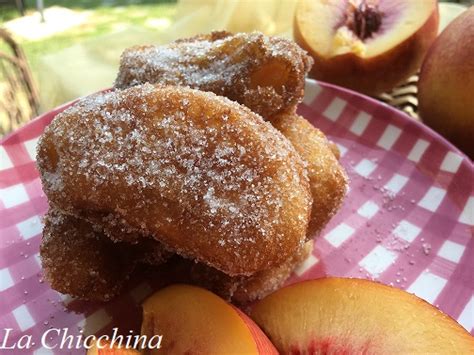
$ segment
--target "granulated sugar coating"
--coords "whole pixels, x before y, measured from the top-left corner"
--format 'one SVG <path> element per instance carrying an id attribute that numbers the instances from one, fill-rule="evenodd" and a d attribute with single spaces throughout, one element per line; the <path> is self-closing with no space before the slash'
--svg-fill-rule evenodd
<path id="1" fill-rule="evenodd" d="M 276 114 L 287 110 L 297 105 L 303 97 L 305 75 L 312 66 L 312 59 L 292 41 L 275 37 L 268 37 L 260 33 L 243 33 L 233 34 L 226 32 L 214 32 L 207 35 L 201 35 L 188 39 L 180 40 L 164 46 L 138 46 L 127 49 L 122 55 L 120 67 L 115 86 L 120 89 L 148 82 L 155 84 L 187 86 L 204 91 L 210 91 L 240 103 L 269 120 Z"/>
<path id="2" fill-rule="evenodd" d="M 284 113 L 275 117 L 272 123 L 284 136 L 288 138 L 302 158 L 307 164 L 307 168 L 313 200 L 312 211 L 307 234 L 309 238 L 314 238 L 325 226 L 340 207 L 346 194 L 348 178 L 344 169 L 338 162 L 339 152 L 337 146 L 330 142 L 322 132 L 316 128 L 304 118 L 293 113 L 289 114 Z"/>
<path id="3" fill-rule="evenodd" d="M 162 266 L 172 255 L 161 244 L 153 239 L 142 236 L 142 243 L 133 245 L 123 242 L 112 242 L 102 231 L 100 226 L 91 224 L 83 219 L 64 214 L 53 207 L 49 209 L 44 219 L 45 224 L 42 241 L 40 247 L 40 253 L 45 277 L 54 289 L 60 292 L 69 294 L 84 300 L 107 301 L 119 294 L 129 278 L 133 277 L 133 271 L 138 264 L 146 264 L 156 266 Z"/>
<path id="4" fill-rule="evenodd" d="M 107 301 L 121 292 L 128 278 L 133 279 L 139 276 L 144 270 L 138 267 L 134 272 L 135 266 L 146 264 L 154 266 L 147 269 L 151 276 L 165 283 L 170 281 L 195 284 L 213 291 L 225 299 L 240 304 L 245 304 L 260 298 L 273 291 L 283 283 L 298 264 L 304 260 L 312 250 L 313 241 L 307 242 L 303 248 L 279 265 L 257 272 L 250 276 L 230 276 L 204 264 L 173 255 L 164 249 L 160 242 L 143 236 L 141 242 L 133 245 L 126 242 L 112 242 L 102 231 L 100 225 L 93 225 L 83 219 L 64 214 L 52 207 L 45 217 L 45 226 L 40 251 L 45 277 L 54 289 L 80 299 L 92 301 Z"/>
<path id="5" fill-rule="evenodd" d="M 46 130 L 38 145 L 38 161 L 44 190 L 51 204 L 63 212 L 82 217 L 85 210 L 89 216 L 96 213 L 94 222 L 106 225 L 119 226 L 131 234 L 135 231 L 143 235 L 150 235 L 181 255 L 206 263 L 230 275 L 247 275 L 281 263 L 297 252 L 303 246 L 312 200 L 304 163 L 286 138 L 268 123 L 243 106 L 213 94 L 182 87 L 157 87 L 147 84 L 129 89 L 88 97 L 57 116 Z"/>
<path id="6" fill-rule="evenodd" d="M 51 208 L 45 218 L 45 226 L 40 250 L 45 277 L 54 289 L 60 292 L 72 294 L 78 298 L 97 300 L 96 295 L 100 295 L 100 300 L 106 301 L 117 295 L 132 273 L 134 266 L 128 259 L 121 254 L 119 245 L 106 238 L 97 238 L 97 233 L 91 225 L 82 220 L 63 215 Z"/>

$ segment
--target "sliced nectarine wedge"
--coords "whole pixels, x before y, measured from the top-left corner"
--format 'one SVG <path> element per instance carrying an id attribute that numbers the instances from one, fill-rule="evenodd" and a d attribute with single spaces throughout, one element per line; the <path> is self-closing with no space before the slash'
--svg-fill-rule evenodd
<path id="1" fill-rule="evenodd" d="M 204 289 L 187 285 L 172 285 L 157 292 L 145 301 L 143 307 L 142 335 L 152 336 L 156 334 L 163 335 L 160 349 L 153 351 L 159 354 L 227 354 L 231 353 L 250 354 L 277 354 L 276 350 L 266 336 L 251 319 L 216 295 Z"/>
<path id="2" fill-rule="evenodd" d="M 105 341 L 101 342 L 100 347 L 97 342 L 98 341 L 94 341 L 91 345 L 87 352 L 87 355 L 140 355 L 141 353 L 134 349 L 128 348 L 114 344 L 113 343 L 112 347 L 110 341 Z"/>
<path id="3" fill-rule="evenodd" d="M 283 353 L 338 354 L 370 354 L 457 353 L 474 353 L 474 340 L 468 332 L 452 319 L 428 303 L 404 291 L 367 280 L 335 278 L 324 278 L 291 285 L 268 296 L 254 306 L 250 315 L 262 328 L 279 351 Z"/>

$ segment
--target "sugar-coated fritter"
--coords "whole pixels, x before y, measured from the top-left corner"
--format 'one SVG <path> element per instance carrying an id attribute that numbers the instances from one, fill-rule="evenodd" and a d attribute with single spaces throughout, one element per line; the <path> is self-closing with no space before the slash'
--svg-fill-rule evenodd
<path id="1" fill-rule="evenodd" d="M 267 105 L 272 109 L 276 107 L 272 101 L 254 92 L 248 98 L 254 101 L 244 102 L 235 95 L 235 91 L 241 91 L 240 87 L 236 86 L 232 83 L 227 87 L 224 82 L 229 79 L 228 74 L 233 72 L 241 63 L 243 48 L 256 48 L 250 53 L 283 44 L 292 50 L 286 50 L 286 57 L 291 56 L 295 68 L 297 62 L 302 62 L 305 68 L 311 66 L 311 62 L 305 61 L 305 55 L 293 42 L 257 34 L 239 34 L 235 35 L 225 32 L 214 32 L 208 35 L 199 35 L 190 39 L 180 40 L 166 46 L 133 47 L 123 52 L 121 65 L 116 85 L 121 88 L 143 82 L 188 85 L 203 90 L 211 91 L 237 101 L 269 119 L 293 144 L 300 155 L 308 162 L 312 193 L 314 199 L 308 237 L 312 237 L 320 232 L 339 207 L 346 192 L 347 176 L 338 162 L 339 152 L 336 146 L 327 140 L 323 133 L 295 113 L 296 104 L 285 105 L 284 109 L 275 111 L 268 109 L 264 113 L 255 107 L 262 104 Z M 275 88 L 274 83 L 282 80 L 280 76 L 286 72 L 269 64 L 263 64 L 251 59 L 260 55 L 253 54 L 247 61 L 258 71 L 260 80 Z M 218 66 L 218 70 L 213 69 L 213 80 L 210 84 L 211 75 L 204 69 L 210 69 L 201 65 L 204 55 L 214 60 L 207 64 Z M 299 78 L 301 84 L 297 86 L 303 88 L 305 71 Z M 247 80 L 253 79 L 246 71 L 241 74 Z M 229 48 L 235 47 L 239 43 L 240 50 L 229 51 Z M 244 40 L 245 36 L 254 40 Z"/>
<path id="2" fill-rule="evenodd" d="M 55 290 L 84 300 L 101 301 L 107 301 L 118 295 L 132 274 L 138 264 L 145 264 L 155 266 L 162 265 L 168 261 L 173 255 L 154 239 L 142 236 L 139 244 L 132 244 L 125 242 L 114 242 L 103 233 L 100 226 L 94 225 L 83 219 L 68 215 L 67 216 L 52 206 L 44 218 L 43 238 L 40 247 L 40 254 L 45 277 Z"/>
<path id="3" fill-rule="evenodd" d="M 260 271 L 249 277 L 231 277 L 213 268 L 207 266 L 201 263 L 192 263 L 182 258 L 176 262 L 181 264 L 185 267 L 180 272 L 188 277 L 186 281 L 208 289 L 214 292 L 232 303 L 244 305 L 259 299 L 274 291 L 284 283 L 295 269 L 309 256 L 313 248 L 313 241 L 308 241 L 302 249 L 290 257 L 281 264 L 265 270 Z"/>
<path id="4" fill-rule="evenodd" d="M 347 186 L 348 178 L 344 169 L 338 161 L 339 153 L 337 146 L 333 143 L 329 141 L 323 133 L 302 117 L 294 113 L 280 115 L 272 120 L 273 125 L 282 132 L 284 136 L 288 138 L 302 158 L 307 164 L 307 168 L 313 202 L 311 215 L 308 230 L 308 238 L 312 238 L 318 234 L 340 207 L 347 191 Z"/>
<path id="5" fill-rule="evenodd" d="M 308 256 L 312 249 L 312 241 L 305 244 L 304 248 L 281 264 L 248 277 L 242 276 L 231 277 L 218 270 L 201 263 L 195 262 L 167 252 L 157 240 L 145 239 L 136 245 L 125 242 L 113 242 L 94 225 L 82 219 L 63 214 L 52 207 L 45 217 L 45 227 L 40 250 L 45 276 L 53 289 L 83 300 L 100 301 L 107 301 L 119 294 L 128 280 L 134 276 L 134 271 L 139 264 L 147 264 L 152 266 L 151 275 L 154 275 L 153 270 L 158 272 L 165 270 L 170 279 L 191 283 L 211 290 L 227 300 L 240 304 L 245 304 L 263 297 L 277 288 L 288 278 L 293 270 Z"/>
<path id="6" fill-rule="evenodd" d="M 107 301 L 118 295 L 135 268 L 134 256 L 123 252 L 122 245 L 117 244 L 104 237 L 87 222 L 50 209 L 44 220 L 45 224 L 40 249 L 43 270 L 46 279 L 54 290 L 85 300 Z"/>
<path id="7" fill-rule="evenodd" d="M 51 204 L 67 214 L 81 216 L 82 211 L 103 216 L 100 225 L 120 225 L 130 233 L 153 236 L 168 249 L 187 258 L 202 262 L 231 276 L 252 274 L 282 263 L 301 249 L 304 244 L 312 202 L 308 179 L 304 163 L 289 141 L 270 124 L 244 106 L 213 94 L 182 87 L 156 87 L 147 84 L 128 89 L 88 97 L 58 115 L 45 131 L 39 143 L 37 159 L 44 190 Z"/>
<path id="8" fill-rule="evenodd" d="M 124 88 L 148 82 L 154 84 L 187 86 L 204 91 L 210 91 L 240 103 L 267 119 L 296 105 L 302 100 L 304 93 L 305 76 L 311 67 L 313 61 L 301 48 L 292 41 L 282 38 L 265 36 L 261 33 L 231 33 L 222 31 L 180 40 L 161 46 L 137 46 L 126 49 L 122 55 L 119 72 L 114 86 L 118 88 Z"/>

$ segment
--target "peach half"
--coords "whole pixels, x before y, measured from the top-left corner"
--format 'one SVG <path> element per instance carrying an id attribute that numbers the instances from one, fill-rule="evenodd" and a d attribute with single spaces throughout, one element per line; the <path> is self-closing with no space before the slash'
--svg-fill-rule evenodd
<path id="1" fill-rule="evenodd" d="M 419 69 L 426 52 L 436 37 L 439 19 L 437 0 L 300 0 L 296 9 L 294 23 L 294 40 L 313 57 L 315 62 L 310 74 L 313 78 L 346 87 L 370 95 L 375 95 L 389 90 L 402 82 Z"/>
<path id="2" fill-rule="evenodd" d="M 255 323 L 238 309 L 232 306 L 216 295 L 202 288 L 186 285 L 172 285 L 157 292 L 143 303 L 143 318 L 141 334 L 151 336 L 158 334 L 163 335 L 162 339 L 161 348 L 148 353 L 165 354 L 227 354 L 231 353 L 248 354 L 277 354 L 276 349 Z"/>
<path id="3" fill-rule="evenodd" d="M 419 354 L 438 353 L 450 354 L 461 353 L 465 354 L 474 352 L 474 339 L 468 332 L 452 319 L 431 305 L 417 297 L 401 290 L 370 281 L 358 279 L 324 278 L 294 284 L 279 290 L 263 299 L 252 308 L 250 315 L 265 332 L 276 347 L 281 353 L 302 354 Z"/>

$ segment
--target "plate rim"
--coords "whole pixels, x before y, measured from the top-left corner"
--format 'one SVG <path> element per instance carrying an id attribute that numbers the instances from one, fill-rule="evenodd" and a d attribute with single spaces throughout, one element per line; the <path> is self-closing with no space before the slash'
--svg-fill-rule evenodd
<path id="1" fill-rule="evenodd" d="M 377 106 L 381 106 L 400 117 L 405 121 L 407 121 L 412 124 L 420 130 L 427 134 L 432 138 L 439 141 L 448 148 L 462 156 L 470 165 L 471 171 L 474 171 L 474 162 L 462 151 L 460 149 L 439 133 L 434 130 L 430 127 L 422 122 L 414 119 L 409 116 L 404 112 L 374 98 L 350 89 L 326 82 L 313 79 L 307 77 L 306 82 L 312 85 L 319 85 L 324 88 L 328 88 L 336 92 L 341 92 L 344 94 L 356 97 L 368 101 L 373 105 Z"/>

